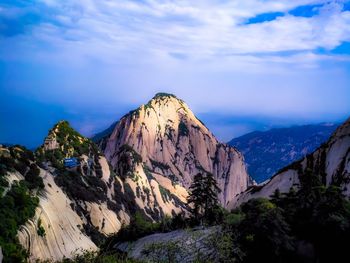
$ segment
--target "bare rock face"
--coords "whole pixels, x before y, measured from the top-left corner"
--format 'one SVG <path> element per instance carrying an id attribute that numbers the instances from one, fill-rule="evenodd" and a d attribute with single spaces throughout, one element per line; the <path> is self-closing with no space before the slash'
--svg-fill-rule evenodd
<path id="1" fill-rule="evenodd" d="M 216 254 L 213 248 L 213 243 L 216 237 L 217 239 L 221 230 L 217 225 L 213 227 L 192 229 L 190 230 L 178 230 L 166 233 L 158 233 L 146 236 L 134 241 L 125 242 L 117 244 L 116 248 L 122 252 L 127 253 L 128 257 L 146 262 L 169 262 L 167 261 L 184 263 L 197 262 L 219 262 Z M 152 250 L 152 246 L 156 245 L 157 249 Z"/>
<path id="2" fill-rule="evenodd" d="M 350 119 L 349 119 L 335 131 L 328 141 L 328 142 L 322 145 L 315 151 L 304 158 L 284 168 L 270 179 L 267 183 L 251 187 L 246 191 L 241 194 L 229 204 L 229 208 L 233 208 L 244 202 L 245 202 L 252 198 L 263 197 L 270 197 L 278 188 L 280 192 L 288 192 L 291 187 L 299 188 L 302 184 L 306 184 L 311 175 L 316 177 L 325 185 L 335 185 L 341 187 L 346 195 L 350 196 Z"/>
<path id="3" fill-rule="evenodd" d="M 45 193 L 40 196 L 39 206 L 36 210 L 35 216 L 19 229 L 18 237 L 20 242 L 29 253 L 31 262 L 37 259 L 51 259 L 55 260 L 64 257 L 69 257 L 79 248 L 87 250 L 97 250 L 96 246 L 88 236 L 84 233 L 83 228 L 84 220 L 72 209 L 70 205 L 72 201 L 65 194 L 55 183 L 53 175 L 41 169 L 41 174 L 44 180 L 45 186 Z M 45 234 L 39 235 L 38 228 L 40 227 L 45 230 Z"/>
<path id="4" fill-rule="evenodd" d="M 218 199 L 224 206 L 238 194 L 247 189 L 250 181 L 246 171 L 242 155 L 235 149 L 219 142 L 201 121 L 197 119 L 187 105 L 181 100 L 170 94 L 161 93 L 156 95 L 151 101 L 126 115 L 115 125 L 113 129 L 109 128 L 109 132 L 103 132 L 104 137 L 97 135 L 99 146 L 117 173 L 123 164 L 120 153 L 126 147 L 132 148 L 140 157 L 142 161 L 149 171 L 170 179 L 174 183 L 178 184 L 186 189 L 190 187 L 193 177 L 198 173 L 205 172 L 212 173 L 216 179 L 222 191 Z"/>
<path id="5" fill-rule="evenodd" d="M 93 142 L 78 133 L 70 127 L 68 122 L 60 121 L 49 131 L 48 138 L 55 143 L 54 147 L 46 142 L 36 150 L 36 162 L 41 165 L 40 176 L 43 180 L 44 188 L 39 196 L 39 204 L 34 217 L 21 227 L 18 233 L 19 240 L 23 247 L 29 252 L 30 261 L 41 260 L 60 260 L 64 257 L 68 258 L 84 250 L 97 250 L 100 243 L 109 235 L 117 233 L 123 225 L 129 224 L 130 218 L 137 212 L 150 219 L 156 221 L 167 215 L 172 216 L 179 213 L 186 213 L 188 208 L 186 204 L 187 192 L 184 188 L 160 174 L 151 172 L 141 161 L 141 157 L 130 147 L 122 147 L 117 155 L 120 161 L 116 175 L 110 168 L 109 163 Z M 24 176 L 18 172 L 12 172 L 7 175 L 8 181 L 23 180 Z M 77 166 L 69 168 L 64 166 L 64 158 L 77 158 Z M 39 235 L 41 227 L 44 231 L 45 235 Z M 8 154 L 4 149 L 1 154 Z"/>

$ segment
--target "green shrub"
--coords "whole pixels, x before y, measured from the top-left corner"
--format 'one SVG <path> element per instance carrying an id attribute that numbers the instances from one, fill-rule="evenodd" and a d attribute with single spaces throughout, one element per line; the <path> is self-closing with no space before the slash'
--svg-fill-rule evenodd
<path id="1" fill-rule="evenodd" d="M 22 181 L 18 183 L 14 183 L 6 195 L 0 199 L 0 247 L 2 247 L 4 258 L 4 263 L 9 262 L 24 262 L 27 256 L 27 254 L 19 243 L 17 236 L 17 232 L 20 226 L 26 223 L 28 219 L 32 218 L 35 214 L 35 210 L 39 202 L 39 198 L 31 196 L 25 182 Z"/>
<path id="2" fill-rule="evenodd" d="M 45 230 L 41 223 L 42 223 L 40 218 L 37 223 L 37 229 L 38 227 L 37 232 L 37 234 L 42 237 L 44 237 L 46 234 Z"/>
<path id="3" fill-rule="evenodd" d="M 156 231 L 159 227 L 159 224 L 150 222 L 149 220 L 145 219 L 145 217 L 138 212 L 136 212 L 129 225 L 124 227 L 117 233 L 116 238 L 119 241 L 128 241 L 135 240 L 139 238 L 156 232 Z"/>
<path id="4" fill-rule="evenodd" d="M 187 228 L 191 222 L 187 219 L 186 219 L 184 214 L 179 214 L 172 218 L 168 216 L 163 217 L 160 222 L 155 223 L 150 221 L 143 216 L 140 212 L 136 212 L 129 225 L 125 226 L 126 225 L 122 226 L 121 230 L 115 235 L 108 238 L 106 242 L 102 248 L 102 251 L 109 251 L 113 246 L 113 245 L 121 242 L 132 241 L 136 240 L 145 236 L 150 235 L 156 233 L 163 233 L 172 231 L 183 228 Z"/>
<path id="5" fill-rule="evenodd" d="M 342 258 L 347 257 L 347 245 L 350 241 L 350 202 L 342 193 L 340 187 L 322 185 L 317 175 L 313 178 L 313 174 L 307 171 L 309 178 L 303 178 L 303 183 L 298 191 L 292 188 L 288 193 L 281 194 L 278 190 L 271 196 L 271 200 L 263 199 L 253 199 L 242 205 L 232 213 L 225 217 L 223 225 L 224 233 L 228 233 L 232 241 L 231 258 L 235 258 L 237 262 L 256 262 L 260 261 L 267 262 L 342 262 Z"/>
<path id="6" fill-rule="evenodd" d="M 142 261 L 132 259 L 128 258 L 125 254 L 115 252 L 110 254 L 104 254 L 92 251 L 84 250 L 82 251 L 77 251 L 76 255 L 74 255 L 72 259 L 68 259 L 66 258 L 60 261 L 54 262 L 57 263 L 142 263 Z M 49 260 L 45 260 L 47 261 L 39 261 L 36 263 L 53 263 L 53 261 Z"/>
<path id="7" fill-rule="evenodd" d="M 186 124 L 181 120 L 178 127 L 178 131 L 179 137 L 183 136 L 187 136 L 189 135 L 189 131 Z"/>
<path id="8" fill-rule="evenodd" d="M 32 163 L 28 172 L 26 173 L 25 178 L 25 179 L 28 184 L 28 188 L 32 190 L 37 188 L 39 189 L 43 189 L 44 187 L 43 179 L 40 176 L 40 170 L 36 164 Z"/>
<path id="9" fill-rule="evenodd" d="M 142 159 L 141 155 L 134 150 L 134 148 L 129 145 L 125 144 L 121 146 L 119 150 L 119 153 L 123 152 L 128 153 L 130 153 L 132 157 L 134 163 L 142 163 Z"/>
<path id="10" fill-rule="evenodd" d="M 63 189 L 68 195 L 74 199 L 80 199 L 78 200 L 97 202 L 102 201 L 106 201 L 107 197 L 106 193 L 107 189 L 105 182 L 98 178 L 94 176 L 84 176 L 76 172 L 72 171 L 60 171 L 58 175 L 54 179 L 57 185 L 63 188 Z"/>

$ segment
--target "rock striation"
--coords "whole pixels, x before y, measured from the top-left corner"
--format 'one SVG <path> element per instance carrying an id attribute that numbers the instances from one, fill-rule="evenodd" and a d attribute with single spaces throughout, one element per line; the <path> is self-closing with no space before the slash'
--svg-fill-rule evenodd
<path id="1" fill-rule="evenodd" d="M 103 132 L 104 136 L 96 135 L 98 145 L 115 171 L 120 171 L 121 158 L 124 157 L 120 154 L 127 146 L 137 153 L 144 164 L 152 173 L 159 174 L 186 189 L 190 186 L 194 176 L 198 173 L 212 173 L 217 181 L 219 186 L 222 191 L 219 198 L 224 206 L 229 202 L 239 193 L 247 189 L 250 179 L 247 173 L 242 154 L 234 148 L 219 142 L 203 123 L 191 111 L 184 101 L 171 94 L 159 93 L 152 98 L 148 103 L 129 113 L 112 127 L 109 128 L 109 132 Z"/>

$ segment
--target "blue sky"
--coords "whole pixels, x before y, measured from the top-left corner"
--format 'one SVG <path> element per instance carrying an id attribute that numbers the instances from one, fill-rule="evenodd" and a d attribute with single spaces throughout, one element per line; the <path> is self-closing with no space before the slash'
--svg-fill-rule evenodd
<path id="1" fill-rule="evenodd" d="M 68 119 L 82 134 L 89 135 L 106 127 L 130 110 L 147 101 L 158 91 L 171 92 L 184 99 L 193 110 L 223 142 L 255 129 L 267 129 L 273 127 L 309 123 L 342 121 L 350 115 L 350 1 L 284 0 L 214 0 L 192 1 L 144 0 L 140 1 L 82 0 L 26 0 L 0 0 L 0 142 L 19 143 L 32 147 L 39 145 L 50 127 L 60 119 Z"/>

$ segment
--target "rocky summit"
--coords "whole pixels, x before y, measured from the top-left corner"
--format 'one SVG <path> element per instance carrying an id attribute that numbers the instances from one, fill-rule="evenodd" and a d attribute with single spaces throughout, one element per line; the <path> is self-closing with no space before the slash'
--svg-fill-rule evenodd
<path id="1" fill-rule="evenodd" d="M 124 152 L 126 147 L 131 149 L 140 156 L 140 162 L 156 177 L 169 179 L 174 184 L 188 189 L 196 173 L 209 173 L 213 174 L 221 190 L 219 200 L 224 206 L 238 194 L 245 190 L 251 182 L 247 173 L 242 154 L 234 148 L 219 142 L 203 123 L 191 111 L 184 101 L 171 94 L 158 93 L 146 104 L 127 114 L 107 132 L 103 132 L 104 136 L 97 135 L 97 143 L 117 174 L 123 168 L 119 166 L 124 163 L 121 158 L 125 158 Z"/>

